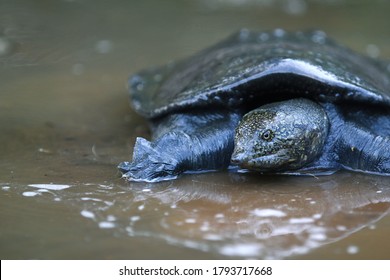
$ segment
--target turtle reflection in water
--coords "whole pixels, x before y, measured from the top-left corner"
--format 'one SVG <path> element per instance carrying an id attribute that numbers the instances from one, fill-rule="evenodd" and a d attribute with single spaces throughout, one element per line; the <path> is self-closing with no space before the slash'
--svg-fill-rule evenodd
<path id="1" fill-rule="evenodd" d="M 120 163 L 119 169 L 128 180 L 154 182 L 173 179 L 183 172 L 203 171 L 223 169 L 232 164 L 250 170 L 288 174 L 327 174 L 342 169 L 347 169 L 390 176 L 390 66 L 384 62 L 360 55 L 335 43 L 321 31 L 289 33 L 281 30 L 265 33 L 259 33 L 243 30 L 216 45 L 184 60 L 158 68 L 146 70 L 131 77 L 129 81 L 131 103 L 136 112 L 150 120 L 153 138 L 151 142 L 139 137 L 136 141 L 132 161 Z"/>

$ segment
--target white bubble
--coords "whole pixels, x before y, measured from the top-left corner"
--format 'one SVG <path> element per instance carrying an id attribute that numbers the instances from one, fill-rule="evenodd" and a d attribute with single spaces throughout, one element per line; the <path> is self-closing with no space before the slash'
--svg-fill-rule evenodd
<path id="1" fill-rule="evenodd" d="M 153 77 L 154 81 L 156 82 L 160 82 L 162 79 L 162 75 L 160 74 L 155 74 Z"/>
<path id="2" fill-rule="evenodd" d="M 66 189 L 71 187 L 71 185 L 53 184 L 29 184 L 28 186 L 30 187 L 43 189 L 52 190 L 61 190 Z"/>
<path id="3" fill-rule="evenodd" d="M 309 223 L 313 223 L 314 221 L 314 219 L 310 217 L 305 217 L 301 218 L 292 218 L 288 221 L 292 224 L 298 224 Z"/>
<path id="4" fill-rule="evenodd" d="M 315 219 L 320 219 L 322 216 L 322 214 L 318 213 L 316 215 L 315 213 L 312 217 Z"/>
<path id="5" fill-rule="evenodd" d="M 313 42 L 320 44 L 321 44 L 325 43 L 326 39 L 326 35 L 327 36 L 325 32 L 321 31 L 316 31 L 312 36 L 311 38 Z"/>
<path id="6" fill-rule="evenodd" d="M 31 197 L 36 196 L 40 194 L 39 192 L 32 192 L 26 191 L 28 192 L 23 192 L 22 195 L 27 197 Z"/>
<path id="7" fill-rule="evenodd" d="M 274 32 L 273 32 L 276 37 L 283 37 L 286 33 L 286 31 L 282 29 L 278 28 L 279 29 L 275 29 Z"/>
<path id="8" fill-rule="evenodd" d="M 314 233 L 310 235 L 310 239 L 319 241 L 323 241 L 327 239 L 327 236 L 323 233 Z"/>
<path id="9" fill-rule="evenodd" d="M 204 239 L 214 241 L 218 241 L 223 240 L 222 236 L 215 234 L 205 234 L 203 237 Z"/>
<path id="10" fill-rule="evenodd" d="M 138 91 L 142 91 L 144 89 L 144 85 L 145 84 L 141 83 L 137 85 L 136 84 L 136 88 Z"/>
<path id="11" fill-rule="evenodd" d="M 196 219 L 192 218 L 187 218 L 186 220 L 185 218 L 185 223 L 192 223 L 190 224 L 196 223 Z"/>
<path id="12" fill-rule="evenodd" d="M 85 72 L 85 68 L 83 64 L 79 63 L 77 63 L 72 66 L 72 72 L 73 74 L 78 76 L 83 74 Z"/>
<path id="13" fill-rule="evenodd" d="M 45 193 L 50 193 L 50 191 L 46 189 L 38 189 L 38 192 L 42 193 L 47 192 Z"/>
<path id="14" fill-rule="evenodd" d="M 305 13 L 307 10 L 307 3 L 303 0 L 287 0 L 289 1 L 284 1 L 283 9 L 287 14 L 296 15 L 300 15 L 305 14 Z"/>
<path id="15" fill-rule="evenodd" d="M 0 56 L 9 54 L 11 50 L 11 44 L 9 40 L 5 38 L 1 37 L 0 38 Z"/>
<path id="16" fill-rule="evenodd" d="M 95 50 L 99 53 L 104 54 L 108 53 L 112 51 L 113 45 L 111 41 L 109 40 L 101 40 L 97 42 L 95 46 Z"/>
<path id="17" fill-rule="evenodd" d="M 351 245 L 347 247 L 347 253 L 350 254 L 357 254 L 359 251 L 359 247 L 358 247 L 354 245 Z"/>
<path id="18" fill-rule="evenodd" d="M 83 210 L 79 213 L 84 217 L 87 218 L 91 218 L 91 219 L 95 218 L 95 214 L 92 212 L 87 210 Z"/>
<path id="19" fill-rule="evenodd" d="M 114 188 L 110 185 L 100 184 L 98 184 L 100 188 L 107 189 L 112 189 Z"/>
<path id="20" fill-rule="evenodd" d="M 41 148 L 43 147 L 39 148 L 38 147 L 38 152 L 46 154 L 51 154 L 51 151 L 49 149 Z"/>
<path id="21" fill-rule="evenodd" d="M 140 216 L 134 216 L 130 217 L 130 219 L 131 222 L 135 222 L 139 220 L 140 220 Z"/>
<path id="22" fill-rule="evenodd" d="M 347 227 L 342 225 L 338 225 L 337 227 L 336 225 L 336 229 L 340 231 L 346 231 L 347 229 Z"/>
<path id="23" fill-rule="evenodd" d="M 252 211 L 252 214 L 258 217 L 283 217 L 287 215 L 282 211 L 273 209 L 272 209 L 256 209 Z"/>
<path id="24" fill-rule="evenodd" d="M 259 36 L 259 40 L 264 42 L 268 40 L 269 38 L 269 34 L 267 33 L 261 33 Z"/>
<path id="25" fill-rule="evenodd" d="M 108 215 L 107 217 L 107 221 L 114 222 L 112 221 L 116 221 L 116 217 L 112 215 Z"/>
<path id="26" fill-rule="evenodd" d="M 239 33 L 239 39 L 243 41 L 247 40 L 250 34 L 250 31 L 247 29 L 241 29 Z"/>
<path id="27" fill-rule="evenodd" d="M 204 232 L 205 232 L 210 230 L 210 226 L 208 222 L 205 222 L 201 225 L 200 230 Z"/>
<path id="28" fill-rule="evenodd" d="M 138 210 L 142 211 L 145 207 L 145 205 L 139 205 L 138 208 Z"/>
<path id="29" fill-rule="evenodd" d="M 88 197 L 81 197 L 81 200 L 86 201 L 96 201 L 100 202 L 103 200 L 100 199 Z"/>
<path id="30" fill-rule="evenodd" d="M 376 225 L 374 224 L 370 225 L 368 228 L 371 230 L 375 230 L 376 229 Z"/>
<path id="31" fill-rule="evenodd" d="M 111 222 L 105 221 L 101 222 L 99 224 L 100 229 L 101 228 L 114 228 L 115 226 L 115 224 Z"/>
<path id="32" fill-rule="evenodd" d="M 229 256 L 239 256 L 246 257 L 255 256 L 259 254 L 261 249 L 261 245 L 256 243 L 252 244 L 237 244 L 227 245 L 221 248 L 220 251 L 221 254 Z"/>
<path id="33" fill-rule="evenodd" d="M 368 46 L 367 44 L 366 50 L 367 54 L 371 57 L 374 58 L 378 58 L 380 55 L 380 50 L 378 46 L 373 44 L 369 44 Z"/>

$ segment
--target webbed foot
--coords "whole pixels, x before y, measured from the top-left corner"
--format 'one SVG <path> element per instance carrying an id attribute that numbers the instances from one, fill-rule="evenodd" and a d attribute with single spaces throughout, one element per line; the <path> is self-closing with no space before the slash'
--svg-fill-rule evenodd
<path id="1" fill-rule="evenodd" d="M 175 179 L 181 173 L 178 169 L 178 160 L 174 158 L 169 154 L 161 151 L 161 149 L 157 149 L 151 145 L 153 144 L 142 137 L 137 137 L 133 153 L 133 158 L 132 162 L 123 162 L 118 165 L 118 169 L 123 173 L 123 177 L 131 181 L 156 182 Z"/>

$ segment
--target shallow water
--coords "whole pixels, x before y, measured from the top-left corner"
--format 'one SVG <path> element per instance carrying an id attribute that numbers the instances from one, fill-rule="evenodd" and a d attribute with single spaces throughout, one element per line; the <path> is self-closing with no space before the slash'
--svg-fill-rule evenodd
<path id="1" fill-rule="evenodd" d="M 184 176 L 175 181 L 156 184 L 128 183 L 121 179 L 115 167 L 119 162 L 129 159 L 136 136 L 149 137 L 147 123 L 132 112 L 128 105 L 125 83 L 128 75 L 142 68 L 183 57 L 212 44 L 243 27 L 255 30 L 268 30 L 278 27 L 292 30 L 314 28 L 322 29 L 340 42 L 362 53 L 386 58 L 390 57 L 389 19 L 387 13 L 390 7 L 385 1 L 224 1 L 47 1 L 7 0 L 0 3 L 0 255 L 4 259 L 204 259 L 238 258 L 299 259 L 389 259 L 390 246 L 387 240 L 390 233 L 390 178 L 345 172 L 319 177 L 268 176 L 222 172 Z"/>

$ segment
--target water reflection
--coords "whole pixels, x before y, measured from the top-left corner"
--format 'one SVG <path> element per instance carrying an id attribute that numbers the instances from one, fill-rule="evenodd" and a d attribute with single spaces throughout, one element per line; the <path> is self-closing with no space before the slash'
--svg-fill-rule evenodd
<path id="1" fill-rule="evenodd" d="M 158 218 L 154 215 L 154 223 L 158 225 L 158 237 L 177 244 L 215 251 L 222 255 L 237 257 L 283 258 L 307 253 L 311 250 L 328 243 L 336 241 L 376 221 L 386 214 L 390 205 L 390 192 L 385 186 L 387 179 L 379 178 L 370 178 L 369 183 L 365 177 L 346 174 L 340 179 L 335 180 L 331 177 L 313 178 L 267 178 L 261 182 L 256 177 L 248 179 L 233 173 L 230 180 L 237 181 L 245 180 L 246 186 L 216 183 L 210 183 L 209 178 L 197 177 L 184 184 L 173 182 L 169 187 L 135 190 L 133 200 L 146 203 L 143 212 L 157 211 L 161 214 Z M 134 224 L 130 224 L 129 233 L 154 235 L 142 226 L 148 225 L 141 220 Z M 160 207 L 152 209 L 148 206 L 152 199 Z M 214 181 L 223 181 L 221 177 Z"/>
<path id="2" fill-rule="evenodd" d="M 372 225 L 388 213 L 390 204 L 389 178 L 342 173 L 334 176 L 314 177 L 261 177 L 248 174 L 227 173 L 211 174 L 187 176 L 176 181 L 150 185 L 135 183 L 119 185 L 89 184 L 76 185 L 36 184 L 16 188 L 6 184 L 1 185 L 3 192 L 18 192 L 27 199 L 35 199 L 41 202 L 64 203 L 78 209 L 81 217 L 94 221 L 101 230 L 109 230 L 114 237 L 148 237 L 166 244 L 203 251 L 219 257 L 280 259 L 305 254 L 326 244 L 338 241 L 363 228 Z M 355 246 L 347 249 L 350 254 L 358 252 L 359 248 Z"/>

